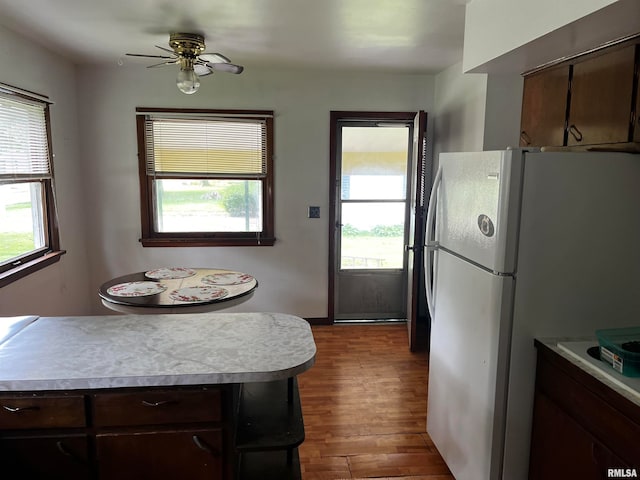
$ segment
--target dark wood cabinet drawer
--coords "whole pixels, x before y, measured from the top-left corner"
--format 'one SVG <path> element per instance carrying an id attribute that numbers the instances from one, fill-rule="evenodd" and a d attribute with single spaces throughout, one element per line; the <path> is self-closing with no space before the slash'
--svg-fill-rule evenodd
<path id="1" fill-rule="evenodd" d="M 17 429 L 72 428 L 82 427 L 86 426 L 85 415 L 85 400 L 83 395 L 71 396 L 63 396 L 47 395 L 37 396 L 0 396 L 0 429 L 5 430 Z"/>
<path id="2" fill-rule="evenodd" d="M 202 422 L 217 422 L 221 420 L 221 391 L 216 389 L 202 389 L 198 390 L 175 390 L 122 393 L 100 393 L 92 396 L 93 414 L 93 424 L 100 427 L 111 426 L 150 425 Z"/>

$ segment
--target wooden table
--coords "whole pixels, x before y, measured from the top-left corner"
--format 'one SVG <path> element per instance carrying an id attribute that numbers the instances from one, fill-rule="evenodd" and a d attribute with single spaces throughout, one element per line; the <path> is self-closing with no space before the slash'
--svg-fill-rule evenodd
<path id="1" fill-rule="evenodd" d="M 109 280 L 100 286 L 98 293 L 103 304 L 109 309 L 123 313 L 146 314 L 173 313 L 196 313 L 207 312 L 230 307 L 248 300 L 253 294 L 258 285 L 257 280 L 251 275 L 236 271 L 208 268 L 176 268 L 170 267 L 129 274 Z"/>

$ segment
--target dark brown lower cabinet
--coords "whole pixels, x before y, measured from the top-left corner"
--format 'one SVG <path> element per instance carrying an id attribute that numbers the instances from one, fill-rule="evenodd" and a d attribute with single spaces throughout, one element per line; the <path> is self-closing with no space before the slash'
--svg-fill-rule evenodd
<path id="1" fill-rule="evenodd" d="M 221 430 L 201 430 L 155 431 L 99 434 L 96 438 L 98 465 L 98 479 L 103 480 L 181 480 L 185 479 L 196 480 L 214 480 L 223 479 L 223 465 L 222 434 Z"/>
<path id="2" fill-rule="evenodd" d="M 182 387 L 130 388 L 60 392 L 5 392 L 0 397 L 0 478 L 34 480 L 258 480 L 297 480 L 301 479 L 297 448 L 304 441 L 304 428 L 296 378 L 247 384 Z M 8 472 L 17 472 L 13 478 Z"/>
<path id="3" fill-rule="evenodd" d="M 87 480 L 91 477 L 88 443 L 88 436 L 81 434 L 70 434 L 66 435 L 18 436 L 10 436 L 0 439 L 0 463 L 2 470 L 2 478 L 11 479 L 48 480 Z"/>
<path id="4" fill-rule="evenodd" d="M 538 356 L 529 475 L 529 480 L 564 480 L 568 479 L 597 480 L 611 478 L 610 471 L 640 475 L 640 406 L 624 397 L 540 342 L 536 342 Z"/>
<path id="5" fill-rule="evenodd" d="M 536 424 L 532 439 L 533 446 L 530 461 L 530 480 L 538 480 L 566 479 L 573 478 L 587 480 L 601 480 L 607 478 L 607 469 L 629 467 L 626 463 L 618 457 L 543 394 L 536 394 L 534 415 Z"/>

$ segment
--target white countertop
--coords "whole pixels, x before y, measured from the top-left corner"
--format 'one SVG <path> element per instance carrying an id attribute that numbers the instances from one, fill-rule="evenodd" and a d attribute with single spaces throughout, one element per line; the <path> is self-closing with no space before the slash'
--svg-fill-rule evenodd
<path id="1" fill-rule="evenodd" d="M 640 406 L 640 377 L 632 377 L 624 376 L 616 371 L 610 366 L 603 361 L 597 360 L 588 355 L 587 349 L 592 346 L 598 346 L 598 339 L 594 337 L 592 338 L 551 338 L 537 339 L 542 343 L 610 388 L 634 403 Z"/>
<path id="2" fill-rule="evenodd" d="M 272 313 L 204 313 L 198 314 L 138 315 L 69 317 L 39 317 L 0 345 L 0 391 L 60 390 L 237 383 L 278 380 L 302 373 L 314 364 L 316 349 L 309 324 L 301 318 L 286 314 Z"/>

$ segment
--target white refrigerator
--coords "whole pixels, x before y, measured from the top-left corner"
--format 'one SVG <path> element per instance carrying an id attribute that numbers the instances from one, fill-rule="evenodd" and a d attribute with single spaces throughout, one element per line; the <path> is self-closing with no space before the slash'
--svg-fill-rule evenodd
<path id="1" fill-rule="evenodd" d="M 523 480 L 527 478 L 535 376 L 535 337 L 594 335 L 595 329 L 640 325 L 640 155 L 617 153 L 571 152 L 558 153 L 517 150 L 441 154 L 428 210 L 425 261 L 427 297 L 432 320 L 429 365 L 427 431 L 457 480 Z"/>

